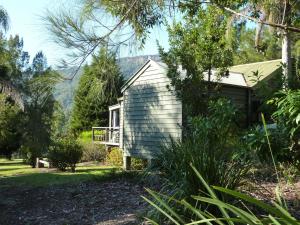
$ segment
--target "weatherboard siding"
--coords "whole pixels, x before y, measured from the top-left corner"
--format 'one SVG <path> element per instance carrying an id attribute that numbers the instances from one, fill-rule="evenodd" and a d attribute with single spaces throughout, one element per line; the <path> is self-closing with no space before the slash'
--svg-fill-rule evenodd
<path id="1" fill-rule="evenodd" d="M 125 155 L 144 158 L 152 158 L 161 148 L 161 146 L 170 141 L 170 137 L 175 138 L 181 138 L 182 108 L 181 102 L 177 100 L 174 94 L 166 88 L 170 83 L 170 81 L 163 69 L 157 66 L 154 62 L 150 62 L 150 66 L 124 91 L 123 120 L 123 148 Z"/>
<path id="2" fill-rule="evenodd" d="M 249 118 L 248 112 L 249 108 L 248 103 L 248 89 L 244 88 L 237 87 L 233 86 L 224 86 L 221 88 L 221 92 L 222 96 L 229 98 L 236 107 L 238 109 L 239 115 L 238 120 L 239 126 L 244 127 L 246 127 L 248 124 L 249 126 L 248 116 Z"/>
<path id="3" fill-rule="evenodd" d="M 244 112 L 246 111 L 247 103 L 247 96 L 248 98 L 247 92 L 248 90 L 244 88 L 241 88 L 232 86 L 223 86 L 221 89 L 221 91 L 222 95 L 227 97 L 232 100 L 232 101 L 235 105 L 240 111 Z"/>

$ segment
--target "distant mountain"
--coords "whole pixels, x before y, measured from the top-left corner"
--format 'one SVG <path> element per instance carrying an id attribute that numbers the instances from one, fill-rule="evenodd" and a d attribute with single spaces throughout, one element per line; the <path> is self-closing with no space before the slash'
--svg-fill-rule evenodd
<path id="1" fill-rule="evenodd" d="M 71 80 L 67 80 L 61 83 L 56 86 L 56 90 L 54 94 L 56 100 L 60 102 L 67 116 L 69 115 L 72 109 L 73 97 L 83 71 L 82 67 L 77 73 L 75 77 Z M 150 58 L 156 61 L 160 61 L 160 57 L 157 55 L 143 55 L 145 56 L 127 57 L 118 59 L 118 63 L 122 74 L 125 80 L 129 79 L 146 61 Z M 76 69 L 75 67 L 61 70 L 57 70 L 65 77 L 71 77 L 74 73 Z"/>
<path id="2" fill-rule="evenodd" d="M 121 71 L 123 75 L 125 80 L 129 79 L 145 62 L 149 59 L 152 59 L 156 61 L 161 61 L 159 55 L 143 55 L 145 56 L 128 57 L 120 58 L 118 61 L 119 66 Z"/>

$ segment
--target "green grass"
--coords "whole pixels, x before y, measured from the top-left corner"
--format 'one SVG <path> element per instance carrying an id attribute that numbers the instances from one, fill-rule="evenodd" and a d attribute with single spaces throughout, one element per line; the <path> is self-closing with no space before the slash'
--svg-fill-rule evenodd
<path id="1" fill-rule="evenodd" d="M 81 132 L 77 140 L 82 143 L 92 143 L 92 132 L 91 130 L 89 131 L 85 131 Z M 103 130 L 94 130 L 94 134 L 96 135 L 100 135 L 105 133 L 105 131 Z"/>
<path id="2" fill-rule="evenodd" d="M 116 168 L 99 165 L 79 166 L 76 169 L 76 173 L 66 172 L 61 172 L 53 170 L 47 171 L 47 169 L 38 169 L 32 168 L 21 161 L 23 160 L 13 160 L 11 161 L 3 159 L 0 159 L 0 188 L 19 187 L 39 187 L 52 185 L 69 184 L 92 180 L 101 180 L 110 179 L 117 176 L 122 175 L 122 173 L 114 169 Z"/>

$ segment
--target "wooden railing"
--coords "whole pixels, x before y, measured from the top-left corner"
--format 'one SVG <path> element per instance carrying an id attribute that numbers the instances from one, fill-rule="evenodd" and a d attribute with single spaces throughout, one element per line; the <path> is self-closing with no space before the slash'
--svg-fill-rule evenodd
<path id="1" fill-rule="evenodd" d="M 120 142 L 120 130 L 119 128 L 105 127 L 92 127 L 92 138 L 93 142 L 99 142 L 103 144 L 109 145 L 113 145 L 118 146 Z"/>

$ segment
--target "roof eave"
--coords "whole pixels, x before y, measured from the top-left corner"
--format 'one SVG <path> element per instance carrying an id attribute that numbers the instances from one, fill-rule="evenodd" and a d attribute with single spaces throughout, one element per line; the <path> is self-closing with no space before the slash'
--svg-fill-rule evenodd
<path id="1" fill-rule="evenodd" d="M 121 88 L 121 93 L 123 93 L 134 81 L 137 75 L 139 75 L 142 70 L 153 60 L 149 59 L 133 74 L 130 78 L 129 78 Z"/>

